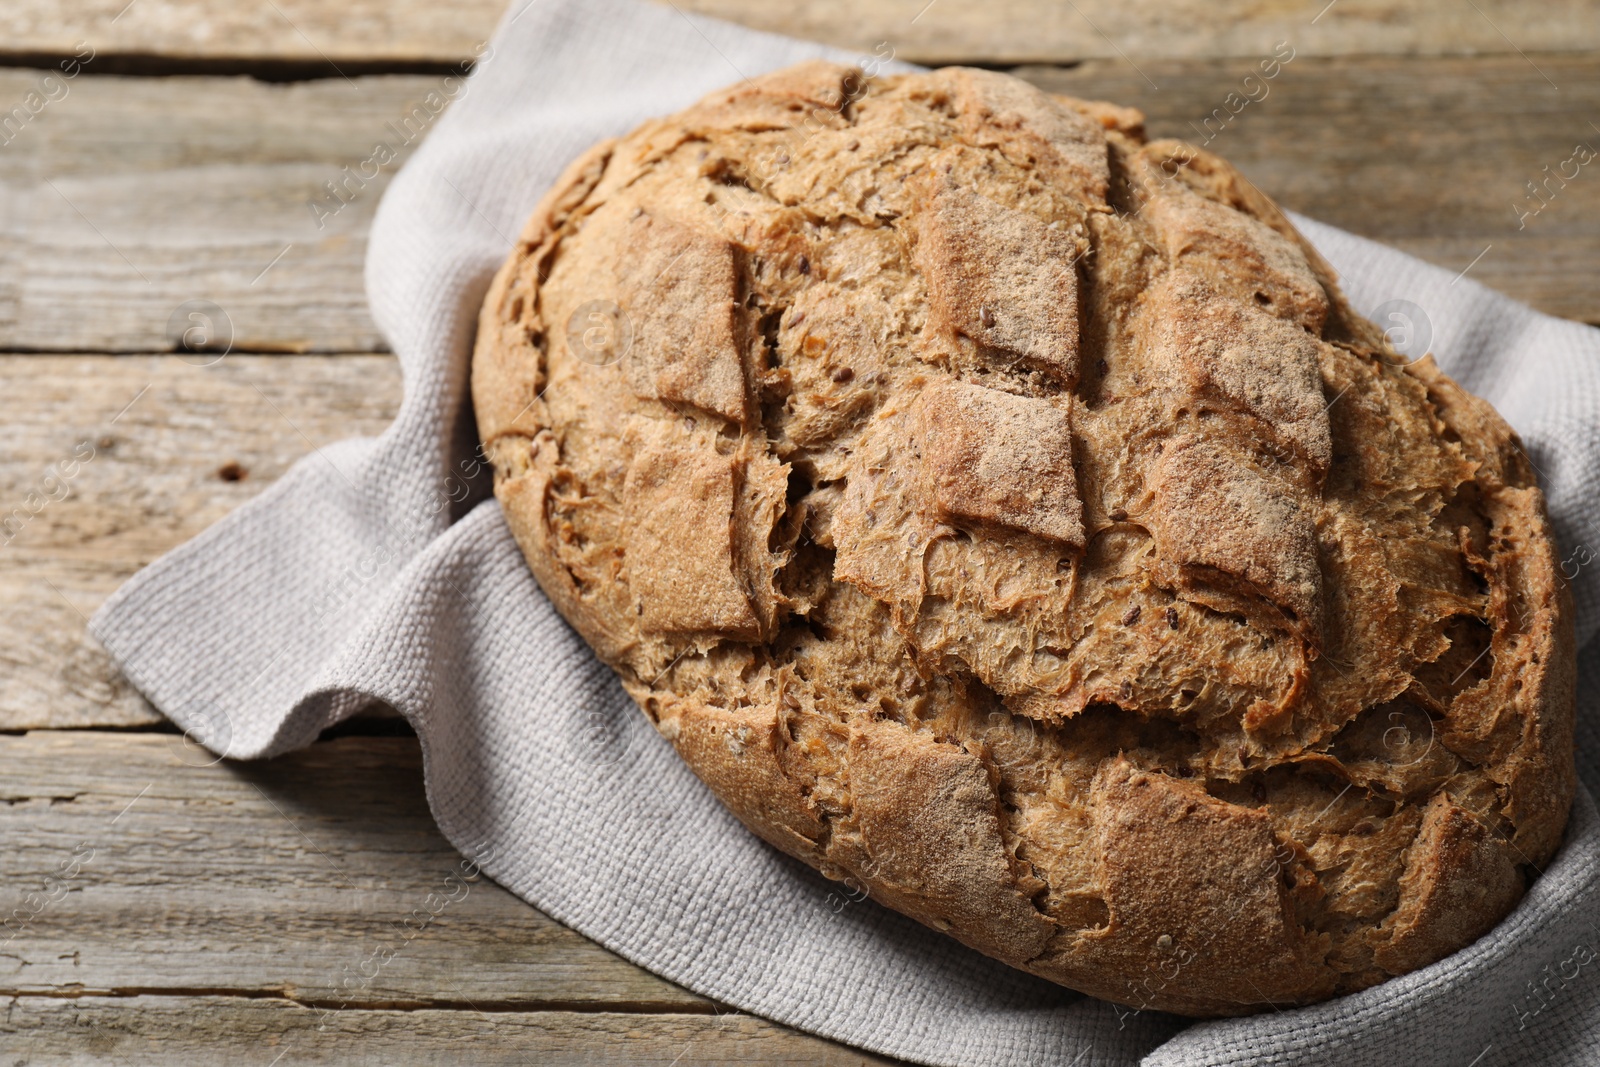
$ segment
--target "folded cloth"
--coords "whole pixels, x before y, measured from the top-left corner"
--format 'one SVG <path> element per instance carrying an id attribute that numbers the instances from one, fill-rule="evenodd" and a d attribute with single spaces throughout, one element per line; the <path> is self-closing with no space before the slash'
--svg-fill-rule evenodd
<path id="1" fill-rule="evenodd" d="M 827 881 L 746 833 L 686 768 L 542 595 L 514 545 L 476 455 L 466 382 L 478 303 L 537 198 L 578 151 L 735 80 L 833 51 L 633 0 L 515 0 L 469 81 L 385 194 L 372 231 L 366 278 L 372 311 L 403 366 L 406 399 L 387 433 L 317 450 L 259 497 L 135 576 L 94 617 L 92 628 L 148 699 L 213 752 L 244 760 L 289 751 L 375 699 L 401 710 L 421 738 L 429 803 L 444 834 L 514 894 L 630 960 L 714 1000 L 867 1049 L 926 1064 L 1407 1064 L 1451 1066 L 1600 1063 L 1600 820 L 1587 790 L 1580 794 L 1565 845 L 1515 913 L 1479 943 L 1427 969 L 1328 1004 L 1206 1024 L 1116 1007 L 1014 971 Z M 1600 585 L 1587 546 L 1600 546 L 1600 332 L 1534 313 L 1467 280 L 1329 227 L 1297 218 L 1364 312 L 1398 299 L 1412 326 L 1429 331 L 1442 365 L 1518 427 L 1549 495 L 1586 642 L 1600 620 Z M 1598 645 L 1583 655 L 1580 763 L 1589 789 L 1596 782 Z"/>

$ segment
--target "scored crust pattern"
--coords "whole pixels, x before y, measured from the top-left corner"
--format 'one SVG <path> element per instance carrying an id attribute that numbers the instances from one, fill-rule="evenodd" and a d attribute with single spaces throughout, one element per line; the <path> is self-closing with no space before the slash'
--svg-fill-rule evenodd
<path id="1" fill-rule="evenodd" d="M 1511 430 L 1426 360 L 1403 366 L 1378 329 L 1347 308 L 1329 269 L 1272 203 L 1217 157 L 1174 141 L 1146 141 L 1136 111 L 1048 95 L 1008 76 L 963 68 L 870 80 L 845 67 L 811 62 L 725 91 L 580 157 L 538 208 L 485 302 L 472 378 L 477 419 L 507 519 L 544 590 L 701 778 L 748 826 L 777 847 L 986 953 L 1073 988 L 1135 1006 L 1209 1016 L 1317 1000 L 1426 965 L 1474 940 L 1507 913 L 1558 843 L 1572 794 L 1572 636 L 1540 492 Z M 610 350 L 575 352 L 571 320 L 599 300 L 626 324 Z"/>

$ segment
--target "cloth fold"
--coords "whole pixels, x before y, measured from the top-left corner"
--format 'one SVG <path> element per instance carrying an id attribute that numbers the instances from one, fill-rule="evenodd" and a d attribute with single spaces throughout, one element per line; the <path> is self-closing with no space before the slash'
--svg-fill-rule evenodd
<path id="1" fill-rule="evenodd" d="M 831 883 L 750 836 L 692 775 L 540 593 L 504 523 L 477 454 L 466 384 L 478 303 L 532 206 L 569 159 L 588 146 L 736 80 L 812 57 L 855 57 L 634 0 L 516 0 L 457 100 L 391 184 L 377 212 L 366 264 L 369 302 L 404 371 L 405 401 L 388 432 L 319 449 L 254 500 L 135 576 L 98 611 L 90 626 L 138 689 L 191 736 L 222 756 L 256 759 L 294 749 L 372 700 L 387 701 L 411 721 L 423 745 L 429 803 L 444 834 L 510 891 L 628 959 L 706 996 L 805 1030 L 917 1063 L 971 1065 L 1413 1064 L 1444 1067 L 1600 1063 L 1600 821 L 1588 791 L 1597 787 L 1600 642 L 1582 655 L 1579 766 L 1585 782 L 1562 850 L 1515 913 L 1479 943 L 1425 970 L 1319 1006 L 1202 1024 L 1089 999 L 1006 967 Z M 1410 325 L 1425 324 L 1444 369 L 1496 406 L 1520 432 L 1548 493 L 1586 643 L 1600 621 L 1600 453 L 1600 332 L 1538 314 L 1448 272 L 1310 220 L 1295 220 L 1335 267 L 1358 310 L 1401 307 Z"/>

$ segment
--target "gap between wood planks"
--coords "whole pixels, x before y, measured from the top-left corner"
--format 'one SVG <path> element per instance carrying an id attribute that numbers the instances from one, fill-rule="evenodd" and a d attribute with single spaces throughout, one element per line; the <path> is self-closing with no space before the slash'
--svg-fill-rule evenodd
<path id="1" fill-rule="evenodd" d="M 46 989 L 10 989 L 0 982 L 0 999 L 80 1000 L 87 999 L 125 1000 L 144 997 L 213 997 L 272 1002 L 317 1011 L 383 1011 L 387 1012 L 464 1011 L 487 1015 L 540 1012 L 583 1014 L 627 1013 L 669 1015 L 722 1016 L 747 1014 L 714 1002 L 692 1003 L 673 1001 L 596 1001 L 531 998 L 475 1001 L 445 998 L 424 1000 L 386 999 L 364 1000 L 357 1006 L 338 999 L 297 996 L 289 987 L 233 988 L 228 987 L 165 985 L 94 988 L 86 986 L 62 986 Z"/>
<path id="2" fill-rule="evenodd" d="M 97 75 L 158 78 L 185 76 L 231 77 L 242 76 L 269 83 L 279 83 L 395 75 L 438 77 L 465 75 L 477 65 L 474 57 L 466 56 L 451 60 L 342 59 L 335 70 L 326 60 L 261 57 L 192 56 L 138 53 L 97 53 L 89 72 Z M 0 68 L 57 71 L 76 57 L 69 53 L 0 51 Z"/>
<path id="3" fill-rule="evenodd" d="M 884 44 L 909 61 L 973 60 L 994 63 L 1045 63 L 1122 57 L 1251 57 L 1282 38 L 1296 39 L 1305 54 L 1340 55 L 1542 54 L 1600 48 L 1600 24 L 1592 5 L 1581 0 L 1532 6 L 1509 0 L 1416 3 L 1403 0 L 1315 0 L 1265 5 L 1251 0 L 1132 0 L 1089 8 L 1053 0 L 809 0 L 780 6 L 758 0 L 660 0 L 680 17 L 692 12 L 868 53 Z M 312 0 L 286 0 L 246 5 L 223 0 L 78 0 L 65 11 L 57 0 L 10 0 L 0 12 L 0 39 L 13 54 L 43 56 L 69 53 L 81 39 L 109 57 L 135 57 L 146 63 L 302 64 L 351 74 L 377 64 L 453 63 L 473 55 L 501 18 L 518 19 L 534 9 L 538 0 L 466 0 L 443 6 L 423 0 L 355 0 L 331 6 Z"/>

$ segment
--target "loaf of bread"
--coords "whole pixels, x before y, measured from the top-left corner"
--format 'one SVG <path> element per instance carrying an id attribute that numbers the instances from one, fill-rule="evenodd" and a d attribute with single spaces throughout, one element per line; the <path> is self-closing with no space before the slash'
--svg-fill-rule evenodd
<path id="1" fill-rule="evenodd" d="M 1428 965 L 1475 940 L 1507 914 L 1560 841 L 1572 794 L 1573 630 L 1540 490 L 1514 433 L 1425 358 L 1409 364 L 1343 299 L 1330 269 L 1273 203 L 1217 156 L 1172 140 L 1146 140 L 1136 110 L 1049 95 L 1007 75 L 961 68 L 880 78 L 818 61 L 741 84 L 590 151 L 574 162 L 536 210 L 483 306 L 471 382 L 477 419 L 505 516 L 543 589 L 699 777 L 748 827 L 775 847 L 986 954 L 1069 987 L 1140 1008 L 1217 1016 L 1316 1001 Z"/>

